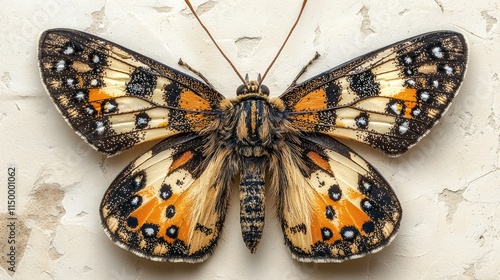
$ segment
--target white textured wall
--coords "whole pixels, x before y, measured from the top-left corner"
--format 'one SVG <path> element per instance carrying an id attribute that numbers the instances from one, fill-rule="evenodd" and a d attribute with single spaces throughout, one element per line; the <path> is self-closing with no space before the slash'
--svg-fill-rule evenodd
<path id="1" fill-rule="evenodd" d="M 233 96 L 239 81 L 188 11 L 183 1 L 150 0 L 142 1 L 64 1 L 60 0 L 26 1 L 6 0 L 0 5 L 0 247 L 3 251 L 0 266 L 0 279 L 9 279 L 13 274 L 6 271 L 7 227 L 7 168 L 16 167 L 17 263 L 15 279 L 340 279 L 498 279 L 500 272 L 500 172 L 499 168 L 500 112 L 500 14 L 498 0 L 464 0 L 310 1 L 294 34 L 266 80 L 273 96 L 280 95 L 302 66 L 318 51 L 322 56 L 305 76 L 319 73 L 356 56 L 405 38 L 432 30 L 449 29 L 461 32 L 468 38 L 470 53 L 468 73 L 460 93 L 443 119 L 418 145 L 399 158 L 388 158 L 362 145 L 350 144 L 377 168 L 392 185 L 401 200 L 404 212 L 400 231 L 392 245 L 377 254 L 339 264 L 302 264 L 292 260 L 284 245 L 279 226 L 269 206 L 263 239 L 255 256 L 249 253 L 241 239 L 236 191 L 233 195 L 223 235 L 213 256 L 202 265 L 158 263 L 137 257 L 119 248 L 108 240 L 101 228 L 98 213 L 100 200 L 108 185 L 124 166 L 146 148 L 141 147 L 108 159 L 86 145 L 63 120 L 48 97 L 39 79 L 37 60 L 37 36 L 47 28 L 66 27 L 87 31 L 123 45 L 174 67 L 180 57 L 203 73 L 226 96 Z M 255 75 L 265 69 L 282 42 L 300 7 L 302 1 L 211 1 L 193 1 L 208 28 L 241 72 Z"/>

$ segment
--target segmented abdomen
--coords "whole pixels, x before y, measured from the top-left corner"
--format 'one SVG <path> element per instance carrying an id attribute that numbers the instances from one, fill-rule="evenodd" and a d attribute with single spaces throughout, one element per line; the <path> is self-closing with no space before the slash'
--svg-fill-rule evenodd
<path id="1" fill-rule="evenodd" d="M 240 221 L 243 239 L 248 249 L 253 253 L 255 252 L 262 235 L 264 224 L 265 196 L 264 166 L 262 158 L 252 159 L 246 158 L 243 162 L 245 163 L 242 169 L 240 187 Z"/>

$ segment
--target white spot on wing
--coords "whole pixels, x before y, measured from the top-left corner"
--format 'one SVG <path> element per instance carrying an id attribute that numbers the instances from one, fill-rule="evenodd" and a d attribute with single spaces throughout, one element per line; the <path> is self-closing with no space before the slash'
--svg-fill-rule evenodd
<path id="1" fill-rule="evenodd" d="M 104 110 L 107 112 L 113 111 L 117 106 L 109 102 L 106 102 L 104 105 Z"/>
<path id="2" fill-rule="evenodd" d="M 103 134 L 105 130 L 104 123 L 101 121 L 97 121 L 96 124 L 96 130 L 95 128 L 96 132 L 100 135 Z"/>
<path id="3" fill-rule="evenodd" d="M 349 239 L 353 238 L 354 236 L 354 231 L 350 230 L 345 230 L 343 233 L 344 238 Z"/>
<path id="4" fill-rule="evenodd" d="M 422 93 L 421 91 L 420 98 L 421 100 L 425 102 L 429 99 L 430 95 L 427 91 L 423 91 Z"/>
<path id="5" fill-rule="evenodd" d="M 64 54 L 69 55 L 74 53 L 74 48 L 70 46 L 69 45 L 66 49 L 66 50 L 63 51 Z"/>
<path id="6" fill-rule="evenodd" d="M 453 71 L 453 68 L 447 65 L 445 66 L 444 67 L 445 72 L 447 75 L 451 75 Z"/>
<path id="7" fill-rule="evenodd" d="M 55 72 L 60 72 L 64 70 L 65 68 L 66 63 L 65 62 L 64 60 L 60 60 L 56 65 L 55 70 L 57 71 Z"/>
<path id="8" fill-rule="evenodd" d="M 85 94 L 81 91 L 77 92 L 75 95 L 75 99 L 79 102 L 83 102 L 85 98 Z"/>
<path id="9" fill-rule="evenodd" d="M 372 204 L 367 200 L 365 202 L 364 200 L 363 207 L 363 208 L 368 209 L 372 208 Z"/>
<path id="10" fill-rule="evenodd" d="M 400 134 L 404 134 L 408 131 L 409 127 L 409 123 L 410 122 L 406 121 L 404 122 L 399 126 L 399 130 Z"/>
<path id="11" fill-rule="evenodd" d="M 357 119 L 357 125 L 360 126 L 366 126 L 367 124 L 367 120 L 364 116 Z"/>
<path id="12" fill-rule="evenodd" d="M 137 125 L 139 126 L 143 125 L 147 125 L 148 124 L 148 120 L 149 119 L 140 117 L 138 118 L 137 119 Z"/>
<path id="13" fill-rule="evenodd" d="M 443 53 L 441 48 L 437 46 L 432 49 L 432 51 L 433 55 L 437 58 L 439 59 L 443 58 Z"/>
<path id="14" fill-rule="evenodd" d="M 155 232 L 155 230 L 153 228 L 149 227 L 145 227 L 144 230 L 144 234 L 147 236 L 153 236 Z"/>
<path id="15" fill-rule="evenodd" d="M 142 175 L 139 175 L 135 177 L 134 180 L 134 185 L 137 187 L 141 186 L 143 177 Z"/>
<path id="16" fill-rule="evenodd" d="M 335 200 L 339 200 L 341 196 L 341 194 L 339 193 L 332 193 L 332 198 Z"/>
<path id="17" fill-rule="evenodd" d="M 85 110 L 88 115 L 92 115 L 94 113 L 94 109 L 93 108 L 87 107 Z"/>
<path id="18" fill-rule="evenodd" d="M 417 108 L 415 108 L 412 113 L 415 117 L 416 116 L 420 115 L 421 111 L 421 109 Z"/>
<path id="19" fill-rule="evenodd" d="M 100 59 L 98 55 L 96 54 L 94 54 L 92 58 L 92 62 L 95 63 L 99 63 L 100 61 Z"/>
<path id="20" fill-rule="evenodd" d="M 401 106 L 400 106 L 396 103 L 395 103 L 390 106 L 390 107 L 393 112 L 399 115 L 400 113 L 401 115 Z"/>
<path id="21" fill-rule="evenodd" d="M 130 202 L 131 205 L 133 206 L 137 206 L 139 201 L 139 197 L 135 196 Z"/>

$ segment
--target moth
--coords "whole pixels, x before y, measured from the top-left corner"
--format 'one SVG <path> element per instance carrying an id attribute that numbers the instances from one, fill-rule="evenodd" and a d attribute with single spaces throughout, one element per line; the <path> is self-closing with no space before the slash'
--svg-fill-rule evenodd
<path id="1" fill-rule="evenodd" d="M 272 98 L 261 77 L 254 81 L 245 80 L 237 90 L 237 98 L 227 99 L 202 77 L 202 81 L 121 46 L 90 34 L 70 29 L 53 29 L 42 33 L 39 44 L 39 64 L 43 83 L 56 106 L 67 122 L 89 145 L 106 155 L 111 156 L 145 142 L 160 139 L 164 139 L 129 164 L 113 181 L 105 194 L 100 207 L 100 215 L 105 232 L 117 245 L 143 257 L 157 261 L 188 262 L 202 262 L 210 256 L 221 234 L 231 188 L 237 184 L 239 189 L 241 230 L 245 244 L 253 254 L 263 234 L 266 184 L 277 199 L 276 208 L 286 244 L 295 259 L 305 262 L 339 262 L 379 251 L 391 242 L 399 227 L 402 215 L 401 205 L 391 187 L 378 171 L 354 151 L 332 137 L 337 137 L 365 143 L 390 156 L 398 156 L 418 142 L 442 116 L 457 93 L 465 74 L 467 58 L 467 46 L 463 35 L 450 31 L 437 31 L 416 36 L 366 54 L 300 83 L 294 83 L 278 97 Z"/>

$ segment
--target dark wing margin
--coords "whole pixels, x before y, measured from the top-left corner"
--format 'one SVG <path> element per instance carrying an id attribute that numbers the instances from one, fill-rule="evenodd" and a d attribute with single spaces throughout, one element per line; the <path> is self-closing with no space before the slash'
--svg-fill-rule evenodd
<path id="1" fill-rule="evenodd" d="M 199 131 L 209 126 L 220 114 L 220 103 L 225 98 L 212 88 L 190 76 L 111 42 L 87 33 L 68 29 L 55 29 L 46 31 L 41 35 L 39 45 L 39 63 L 42 80 L 50 96 L 68 123 L 95 149 L 108 155 L 113 155 L 140 143 L 181 133 Z"/>
<path id="2" fill-rule="evenodd" d="M 390 156 L 396 156 L 402 154 L 421 139 L 440 118 L 445 112 L 456 95 L 465 75 L 468 54 L 464 35 L 451 31 L 438 31 L 420 35 L 369 53 L 318 75 L 290 89 L 279 97 L 284 103 L 286 118 L 298 129 L 308 132 L 318 132 L 334 136 L 351 139 L 368 144 Z"/>

